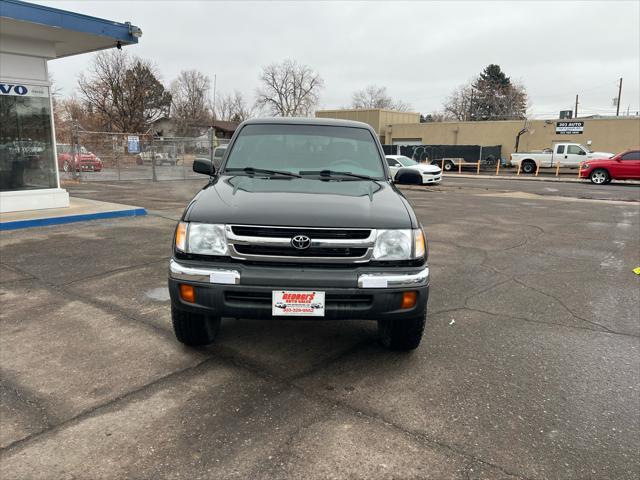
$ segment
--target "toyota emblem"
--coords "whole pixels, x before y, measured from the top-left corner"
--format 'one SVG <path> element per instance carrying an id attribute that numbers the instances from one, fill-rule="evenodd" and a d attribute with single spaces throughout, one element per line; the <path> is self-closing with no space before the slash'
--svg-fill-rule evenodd
<path id="1" fill-rule="evenodd" d="M 295 235 L 291 240 L 291 246 L 294 248 L 298 250 L 305 250 L 309 248 L 311 244 L 311 238 L 305 235 Z"/>

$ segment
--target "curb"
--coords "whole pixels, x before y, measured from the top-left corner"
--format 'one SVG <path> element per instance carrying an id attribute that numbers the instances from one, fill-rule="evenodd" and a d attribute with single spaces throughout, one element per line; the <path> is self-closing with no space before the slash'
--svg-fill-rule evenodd
<path id="1" fill-rule="evenodd" d="M 55 217 L 42 218 L 27 220 L 19 220 L 0 223 L 0 231 L 22 229 L 36 227 L 56 225 L 79 222 L 84 221 L 124 217 L 143 216 L 148 214 L 144 208 L 136 208 L 132 209 L 103 212 Z"/>
<path id="2" fill-rule="evenodd" d="M 557 182 L 555 183 L 589 183 L 588 179 L 569 178 L 555 177 L 551 178 L 547 177 L 523 176 L 498 175 L 474 174 L 463 174 L 451 173 L 445 174 L 443 171 L 443 178 L 471 178 L 492 179 L 526 181 Z M 640 185 L 640 181 L 630 180 L 614 181 L 619 184 L 623 184 Z"/>

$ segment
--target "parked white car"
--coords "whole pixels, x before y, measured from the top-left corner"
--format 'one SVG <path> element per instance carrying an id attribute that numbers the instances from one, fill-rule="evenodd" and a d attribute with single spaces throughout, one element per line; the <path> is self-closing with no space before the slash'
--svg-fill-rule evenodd
<path id="1" fill-rule="evenodd" d="M 397 173 L 400 168 L 408 168 L 415 169 L 419 171 L 423 179 L 422 184 L 429 184 L 440 183 L 442 176 L 441 168 L 432 164 L 419 163 L 405 156 L 399 155 L 387 155 L 386 160 L 394 180 Z"/>
<path id="2" fill-rule="evenodd" d="M 594 152 L 587 146 L 576 143 L 556 143 L 553 148 L 538 152 L 512 153 L 511 158 L 510 165 L 516 167 L 520 164 L 522 173 L 535 173 L 538 167 L 542 168 L 549 167 L 555 167 L 559 164 L 562 167 L 569 167 L 578 168 L 581 162 L 593 159 L 604 159 L 613 157 L 614 153 L 604 152 Z"/>

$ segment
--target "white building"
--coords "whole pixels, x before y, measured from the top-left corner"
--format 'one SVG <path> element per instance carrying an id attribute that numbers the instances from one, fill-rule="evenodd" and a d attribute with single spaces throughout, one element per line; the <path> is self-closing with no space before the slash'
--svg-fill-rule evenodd
<path id="1" fill-rule="evenodd" d="M 47 62 L 58 58 L 138 43 L 141 32 L 139 28 L 128 23 L 120 23 L 48 7 L 15 0 L 0 0 L 0 213 L 28 210 L 67 207 L 69 203 L 68 193 L 60 187 Z"/>

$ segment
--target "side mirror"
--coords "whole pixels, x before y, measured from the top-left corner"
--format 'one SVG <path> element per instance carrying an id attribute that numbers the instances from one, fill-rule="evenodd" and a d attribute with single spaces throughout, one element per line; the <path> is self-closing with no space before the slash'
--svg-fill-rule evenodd
<path id="1" fill-rule="evenodd" d="M 422 184 L 422 176 L 418 170 L 410 168 L 402 168 L 396 173 L 394 183 L 404 185 L 417 185 Z"/>
<path id="2" fill-rule="evenodd" d="M 215 174 L 215 169 L 210 159 L 202 158 L 196 158 L 193 163 L 193 168 L 192 166 L 194 172 L 209 175 L 211 176 Z"/>

